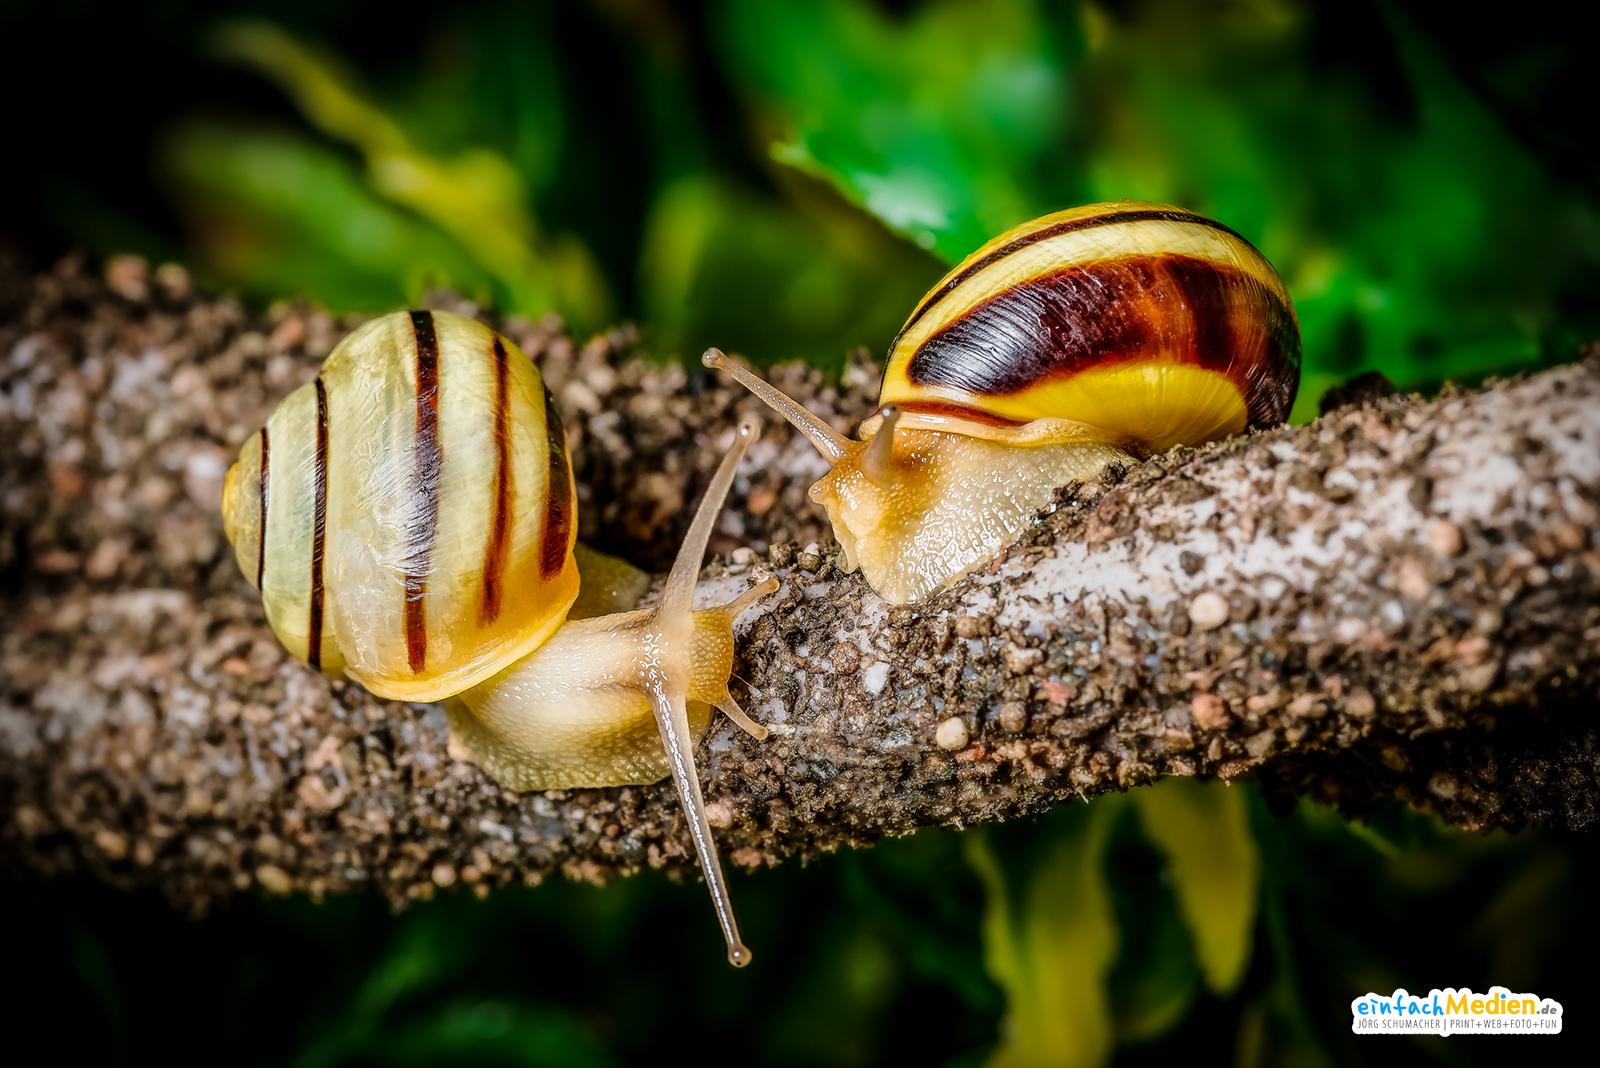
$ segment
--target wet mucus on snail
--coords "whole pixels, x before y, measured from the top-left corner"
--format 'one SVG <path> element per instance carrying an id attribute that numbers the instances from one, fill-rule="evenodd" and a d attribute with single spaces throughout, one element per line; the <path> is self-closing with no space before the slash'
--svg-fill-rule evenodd
<path id="1" fill-rule="evenodd" d="M 1180 444 L 1193 446 L 1285 420 L 1298 387 L 1301 344 L 1297 319 L 1287 289 L 1268 261 L 1244 238 L 1212 219 L 1169 205 L 1121 200 L 1058 212 L 1023 224 L 987 243 L 947 274 L 917 305 L 890 350 L 878 408 L 851 440 L 716 348 L 705 353 L 704 363 L 732 374 L 810 439 L 833 469 L 810 489 L 828 513 L 850 570 L 860 567 L 874 590 L 890 604 L 920 600 L 994 557 L 1019 536 L 1059 486 L 1094 479 L 1110 464 L 1136 462 Z"/>
<path id="2" fill-rule="evenodd" d="M 374 319 L 345 338 L 326 359 L 319 375 L 284 399 L 259 431 L 245 442 L 225 484 L 222 516 L 240 568 L 260 592 L 268 621 L 289 652 L 327 675 L 352 679 L 380 697 L 417 702 L 445 700 L 453 744 L 497 782 L 519 791 L 652 783 L 671 776 L 684 811 L 734 965 L 750 961 L 732 912 L 692 755 L 717 708 L 759 740 L 767 731 L 749 719 L 729 694 L 735 617 L 778 585 L 770 578 L 723 607 L 692 611 L 693 590 L 714 520 L 758 424 L 746 418 L 710 484 L 654 609 L 633 611 L 649 580 L 627 564 L 576 545 L 574 487 L 562 422 L 535 366 L 513 343 L 478 322 L 443 312 L 410 311 Z"/>

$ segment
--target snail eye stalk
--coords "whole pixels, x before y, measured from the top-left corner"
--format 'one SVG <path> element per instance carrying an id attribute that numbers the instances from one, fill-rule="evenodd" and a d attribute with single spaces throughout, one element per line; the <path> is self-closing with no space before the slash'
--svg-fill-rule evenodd
<path id="1" fill-rule="evenodd" d="M 851 442 L 814 414 L 715 348 L 707 349 L 702 359 L 704 366 L 725 371 L 734 377 L 808 438 L 831 465 L 836 465 L 849 451 Z"/>

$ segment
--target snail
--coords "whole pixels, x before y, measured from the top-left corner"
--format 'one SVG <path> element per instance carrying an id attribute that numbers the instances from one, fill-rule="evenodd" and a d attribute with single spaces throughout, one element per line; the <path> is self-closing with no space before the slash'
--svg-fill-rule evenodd
<path id="1" fill-rule="evenodd" d="M 861 425 L 857 442 L 712 348 L 704 363 L 732 374 L 809 438 L 833 469 L 810 489 L 829 515 L 851 571 L 860 566 L 873 590 L 894 605 L 921 599 L 993 557 L 1017 537 L 1059 486 L 1096 477 L 1110 464 L 1146 458 L 1179 444 L 1195 445 L 1284 420 L 1290 410 L 1299 379 L 1300 334 L 1290 296 L 1274 269 L 1248 241 L 1223 225 L 1182 208 L 1121 200 L 1063 211 L 1023 224 L 985 244 L 944 277 L 918 304 L 891 347 L 878 410 Z"/>
<path id="2" fill-rule="evenodd" d="M 733 965 L 748 963 L 723 880 L 691 752 L 719 708 L 758 740 L 766 736 L 729 695 L 735 617 L 778 585 L 770 578 L 725 606 L 692 612 L 693 589 L 712 526 L 743 454 L 760 430 L 753 418 L 742 422 L 691 525 L 656 608 L 596 615 L 606 604 L 632 606 L 644 588 L 628 565 L 576 547 L 574 487 L 561 420 L 536 367 L 514 344 L 476 321 L 442 312 L 411 311 L 376 318 L 348 336 L 330 353 L 316 379 L 291 393 L 242 449 L 227 476 L 222 507 L 225 531 L 242 571 L 261 593 L 268 622 L 290 653 L 330 676 L 352 678 L 380 697 L 419 702 L 445 700 L 453 743 L 492 778 L 516 791 L 649 783 L 671 776 L 686 814 Z"/>

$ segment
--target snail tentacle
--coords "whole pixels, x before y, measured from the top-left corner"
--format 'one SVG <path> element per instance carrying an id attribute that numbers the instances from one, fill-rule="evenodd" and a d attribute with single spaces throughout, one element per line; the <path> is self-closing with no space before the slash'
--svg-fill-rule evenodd
<path id="1" fill-rule="evenodd" d="M 704 366 L 725 371 L 749 389 L 808 438 L 830 464 L 835 465 L 851 451 L 854 444 L 819 417 L 778 390 L 743 366 L 730 359 L 718 349 L 712 348 L 706 351 L 702 359 Z"/>
<path id="2" fill-rule="evenodd" d="M 895 428 L 902 414 L 902 409 L 897 405 L 890 404 L 881 410 L 882 421 L 877 431 L 868 442 L 861 459 L 861 468 L 866 477 L 880 487 L 888 488 L 892 481 L 892 456 Z"/>
<path id="3" fill-rule="evenodd" d="M 673 782 L 685 813 L 725 939 L 730 963 L 740 968 L 751 961 L 752 953 L 741 941 L 706 813 L 703 795 L 694 762 L 686 701 L 694 671 L 693 657 L 695 624 L 692 607 L 693 591 L 716 515 L 720 512 L 740 462 L 748 448 L 760 435 L 759 421 L 749 415 L 740 421 L 732 448 L 725 455 L 692 522 L 667 579 L 661 602 L 650 618 L 654 649 L 646 691 L 669 759 Z M 749 723 L 741 711 L 735 722 Z"/>
<path id="4" fill-rule="evenodd" d="M 758 741 L 765 740 L 769 733 L 765 727 L 751 719 L 747 715 L 730 694 L 725 694 L 715 702 L 716 707 L 727 715 L 738 726 Z"/>

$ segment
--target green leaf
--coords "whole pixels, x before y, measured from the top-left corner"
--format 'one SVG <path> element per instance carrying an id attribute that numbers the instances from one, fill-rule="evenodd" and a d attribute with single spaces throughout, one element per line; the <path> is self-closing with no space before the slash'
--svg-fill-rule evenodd
<path id="1" fill-rule="evenodd" d="M 969 861 L 985 887 L 987 902 L 983 923 L 986 967 L 1008 994 L 999 1043 L 989 1062 L 992 1066 L 1051 1066 L 1055 1068 L 1089 1068 L 1107 1062 L 1112 1049 L 1113 1028 L 1106 979 L 1117 953 L 1119 938 L 1104 872 L 1105 849 L 1122 799 L 1110 795 L 1090 805 L 1061 805 L 1039 821 L 1033 841 L 1020 850 L 1015 829 L 970 831 L 966 837 Z"/>
<path id="2" fill-rule="evenodd" d="M 1192 936 L 1208 989 L 1221 998 L 1231 994 L 1242 980 L 1251 958 L 1260 889 L 1260 857 L 1250 824 L 1247 792 L 1218 781 L 1173 777 L 1131 793 L 1146 837 L 1166 858 L 1181 913 Z"/>
<path id="3" fill-rule="evenodd" d="M 205 265 L 229 281 L 266 300 L 305 294 L 325 302 L 333 311 L 379 311 L 412 301 L 428 286 L 451 284 L 480 299 L 488 296 L 492 280 L 455 242 L 428 223 L 375 197 L 340 154 L 292 132 L 192 122 L 174 128 L 158 149 L 159 165 L 169 182 L 182 193 L 181 210 Z"/>
<path id="4" fill-rule="evenodd" d="M 1174 1029 L 1188 1014 L 1202 990 L 1202 975 L 1191 937 L 1180 912 L 1163 857 L 1142 836 L 1136 814 L 1130 805 L 1123 803 L 1106 857 L 1106 872 L 1117 924 L 1121 934 L 1118 958 L 1107 979 L 1118 1045 L 1150 1043 Z"/>
<path id="5" fill-rule="evenodd" d="M 791 131 L 771 148 L 773 159 L 829 182 L 896 231 L 949 261 L 959 260 L 990 237 L 1046 210 L 1034 172 L 1062 132 L 1067 95 L 1061 49 L 1031 4 L 996 0 L 946 0 L 925 5 L 901 20 L 854 0 L 735 1 L 726 5 L 721 26 L 726 62 L 773 110 L 776 124 Z"/>
<path id="6" fill-rule="evenodd" d="M 369 183 L 377 194 L 422 216 L 446 231 L 496 280 L 497 294 L 506 310 L 535 316 L 556 309 L 581 329 L 596 329 L 606 324 L 612 311 L 609 293 L 597 266 L 582 243 L 571 237 L 553 239 L 542 236 L 530 207 L 531 197 L 517 168 L 501 154 L 483 146 L 471 146 L 446 159 L 421 151 L 393 117 L 368 99 L 336 60 L 319 53 L 268 22 L 242 21 L 225 24 L 216 39 L 218 55 L 259 71 L 282 87 L 316 128 L 359 149 L 367 162 Z"/>
<path id="7" fill-rule="evenodd" d="M 825 368 L 840 366 L 849 347 L 863 344 L 883 353 L 915 302 L 940 273 L 937 263 L 913 246 L 885 232 L 873 219 L 842 203 L 831 191 L 800 178 L 793 203 L 769 200 L 702 177 L 687 177 L 667 187 L 654 202 L 641 253 L 640 288 L 647 319 L 656 329 L 650 345 L 661 355 L 696 355 L 712 344 L 747 356 L 760 365 L 797 358 Z"/>

